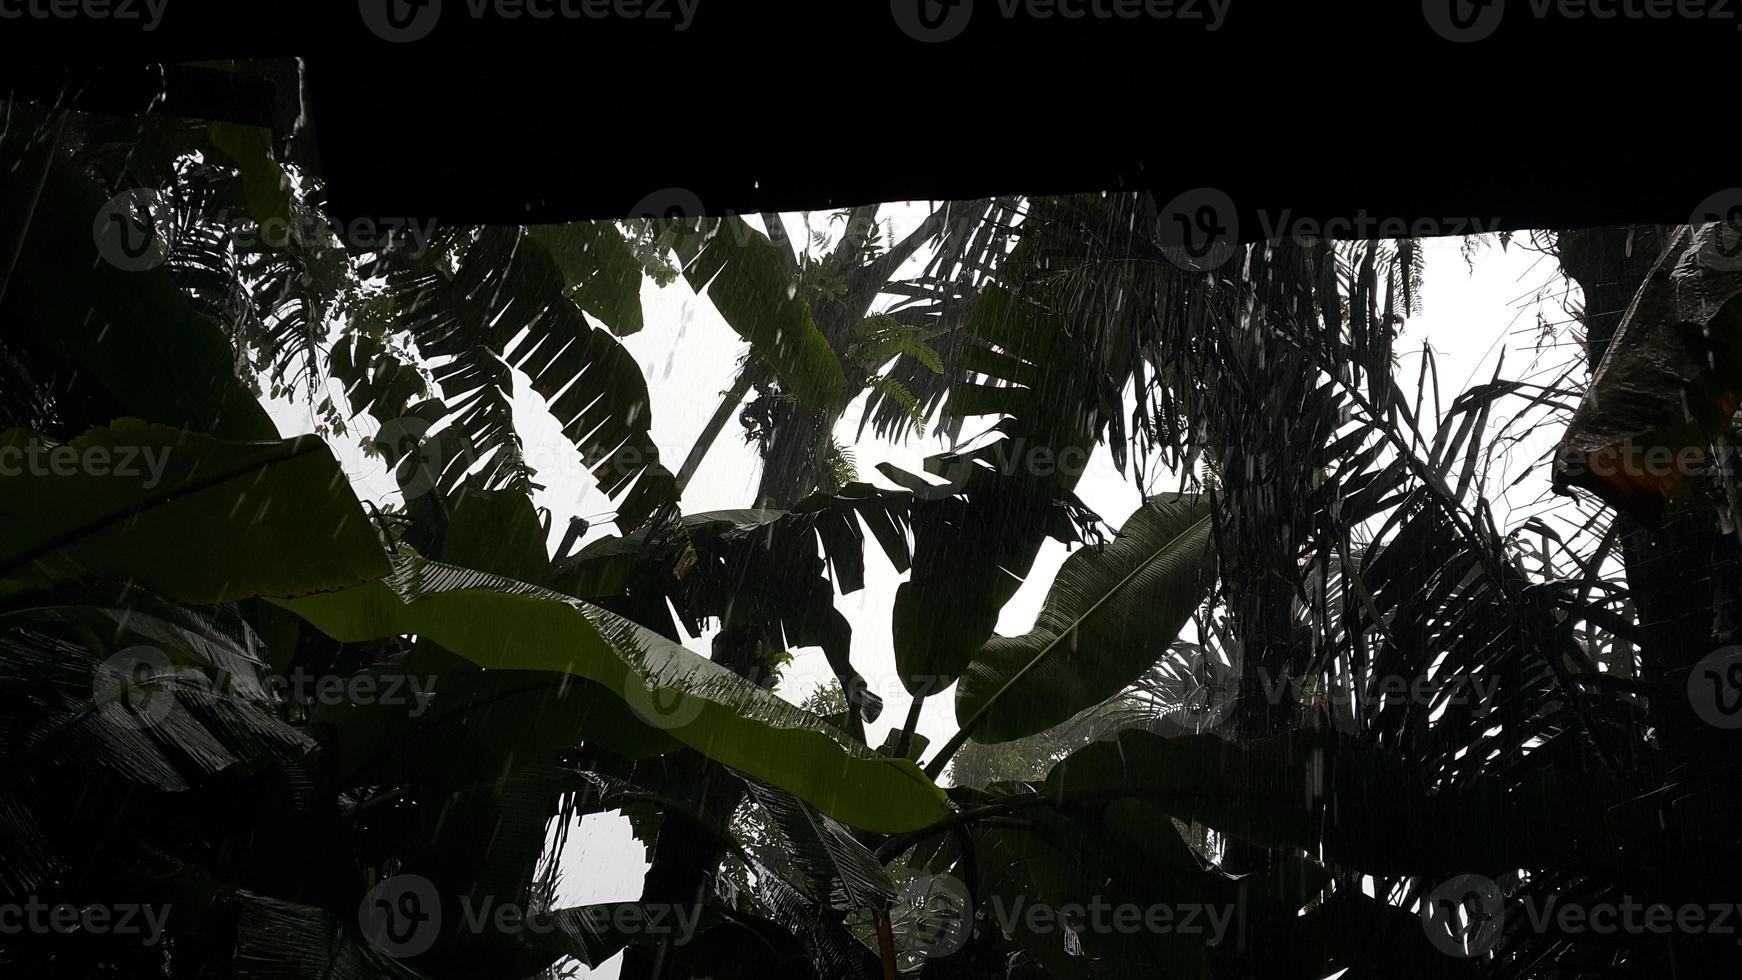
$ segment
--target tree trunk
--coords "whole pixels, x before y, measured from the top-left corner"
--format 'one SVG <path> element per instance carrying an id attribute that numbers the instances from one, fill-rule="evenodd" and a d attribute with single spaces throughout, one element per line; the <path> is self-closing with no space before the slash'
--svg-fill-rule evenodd
<path id="1" fill-rule="evenodd" d="M 851 402 L 851 395 L 822 408 L 796 406 L 780 418 L 770 434 L 754 506 L 786 509 L 834 480 L 828 462 L 834 428 Z M 710 898 L 724 849 L 707 831 L 690 819 L 668 814 L 661 828 L 644 884 L 643 902 L 700 903 Z M 759 630 L 734 628 L 716 637 L 712 660 L 769 689 L 774 683 L 758 650 Z M 741 782 L 724 769 L 696 753 L 685 752 L 683 761 L 709 789 L 704 810 L 725 826 L 746 796 Z M 845 302 L 819 302 L 812 312 L 819 331 L 842 356 L 851 326 L 864 317 L 877 292 L 873 290 Z M 623 980 L 664 980 L 656 975 L 657 953 L 631 948 L 625 955 Z M 723 426 L 724 403 L 686 462 L 682 479 L 686 482 Z M 750 364 L 726 398 L 735 404 L 765 373 Z M 865 380 L 863 370 L 843 360 L 850 392 L 857 392 Z M 779 219 L 766 219 L 773 230 Z"/>
<path id="2" fill-rule="evenodd" d="M 1732 823 L 1738 801 L 1731 770 L 1738 752 L 1737 735 L 1708 725 L 1695 713 L 1687 691 L 1691 668 L 1717 645 L 1717 610 L 1734 602 L 1737 550 L 1734 537 L 1718 527 L 1711 509 L 1683 503 L 1672 505 L 1656 532 L 1617 512 L 1614 519 L 1640 634 L 1640 678 L 1650 692 L 1649 717 L 1659 751 L 1646 767 L 1663 833 L 1659 840 L 1659 880 L 1645 884 L 1668 905 L 1732 900 L 1738 863 Z M 1563 269 L 1584 291 L 1588 366 L 1594 372 L 1615 336 L 1628 306 L 1660 256 L 1674 228 L 1605 228 L 1561 233 L 1558 248 Z M 1713 976 L 1735 953 L 1713 937 L 1675 933 L 1670 936 L 1670 955 L 1680 976 Z"/>

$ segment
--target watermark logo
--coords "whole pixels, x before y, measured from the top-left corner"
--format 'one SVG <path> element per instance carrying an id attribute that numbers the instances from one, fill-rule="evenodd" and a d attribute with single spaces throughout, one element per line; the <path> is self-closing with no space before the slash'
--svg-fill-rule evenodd
<path id="1" fill-rule="evenodd" d="M 1728 454 L 1708 454 L 1704 448 L 1696 446 L 1674 447 L 1662 444 L 1640 445 L 1630 439 L 1592 452 L 1569 446 L 1557 453 L 1555 467 L 1557 474 L 1566 479 L 1579 478 L 1587 473 L 1606 478 L 1620 475 L 1632 478 L 1648 477 L 1661 479 L 1673 476 L 1680 478 L 1701 476 L 1721 471 Z"/>
<path id="2" fill-rule="evenodd" d="M 1468 43 L 1482 40 L 1492 35 L 1498 28 L 1504 16 L 1504 0 L 1423 0 L 1423 15 L 1430 27 L 1441 37 L 1456 43 Z"/>
<path id="3" fill-rule="evenodd" d="M 408 717 L 415 719 L 423 715 L 434 698 L 436 680 L 433 675 L 420 676 L 406 674 L 361 672 L 348 675 L 316 674 L 298 668 L 285 675 L 275 674 L 268 679 L 268 685 L 280 699 L 290 704 L 303 707 L 316 706 L 373 705 L 406 707 Z"/>
<path id="4" fill-rule="evenodd" d="M 1698 229 L 1696 258 L 1701 264 L 1716 271 L 1732 272 L 1742 270 L 1742 187 L 1732 187 L 1715 192 L 1702 201 L 1693 211 L 1689 223 Z M 1712 228 L 1699 228 L 1708 225 Z"/>
<path id="5" fill-rule="evenodd" d="M 692 190 L 679 187 L 665 187 L 647 194 L 630 209 L 626 217 L 630 218 L 673 219 L 690 219 L 702 217 L 705 212 L 703 202 Z"/>
<path id="6" fill-rule="evenodd" d="M 1420 913 L 1424 931 L 1430 943 L 1445 954 L 1460 958 L 1477 958 L 1491 951 L 1501 939 L 1505 920 L 1504 896 L 1496 882 L 1480 875 L 1464 874 L 1441 883 L 1426 896 Z"/>
<path id="7" fill-rule="evenodd" d="M 142 32 L 153 32 L 161 22 L 169 0 L 0 0 L 0 20 L 37 19 L 85 20 L 138 23 Z"/>
<path id="8" fill-rule="evenodd" d="M 689 189 L 680 187 L 664 187 L 645 195 L 626 214 L 626 220 L 647 220 L 650 230 L 646 237 L 637 242 L 638 249 L 651 249 L 652 253 L 661 255 L 676 243 L 680 234 L 694 230 L 705 215 L 704 205 L 699 196 Z"/>
<path id="9" fill-rule="evenodd" d="M 374 34 L 391 43 L 408 43 L 423 39 L 432 32 L 441 15 L 442 0 L 359 0 L 360 13 L 364 22 Z"/>
<path id="10" fill-rule="evenodd" d="M 955 38 L 965 30 L 973 15 L 973 0 L 891 0 L 892 17 L 903 32 L 918 41 L 929 43 L 941 43 Z"/>
<path id="11" fill-rule="evenodd" d="M 440 485 L 443 474 L 451 470 L 461 474 L 468 472 L 477 461 L 478 454 L 463 431 L 453 427 L 436 436 L 429 435 L 434 422 L 413 415 L 402 415 L 383 422 L 372 441 L 388 458 L 396 470 L 402 495 L 408 501 L 421 497 Z"/>
<path id="12" fill-rule="evenodd" d="M 1199 187 L 1177 195 L 1157 212 L 1155 233 L 1162 251 L 1173 264 L 1191 271 L 1209 271 L 1224 265 L 1236 252 L 1239 239 L 1238 214 L 1231 198 L 1218 188 Z"/>
<path id="13" fill-rule="evenodd" d="M 1619 900 L 1590 903 L 1562 902 L 1557 895 L 1538 900 L 1534 895 L 1523 901 L 1528 929 L 1539 935 L 1623 934 L 1636 936 L 1680 934 L 1736 936 L 1738 922 L 1742 920 L 1742 905 L 1733 902 L 1687 903 L 1673 907 L 1661 902 L 1644 902 L 1625 892 Z"/>
<path id="14" fill-rule="evenodd" d="M 922 874 L 907 882 L 898 892 L 894 906 L 906 926 L 902 933 L 907 939 L 906 950 L 913 958 L 928 959 L 949 956 L 962 948 L 971 936 L 972 928 L 971 901 L 966 887 L 957 877 L 947 874 Z"/>
<path id="15" fill-rule="evenodd" d="M 160 232 L 159 216 L 168 212 L 162 191 L 148 188 L 136 188 L 114 195 L 98 211 L 93 221 L 92 235 L 100 256 L 112 266 L 127 272 L 142 272 L 158 267 L 168 258 L 169 244 Z"/>
<path id="16" fill-rule="evenodd" d="M 369 890 L 360 904 L 358 912 L 360 931 L 365 940 L 390 957 L 405 958 L 418 956 L 432 948 L 441 933 L 442 911 L 440 896 L 432 882 L 419 874 L 400 874 L 383 880 Z"/>
<path id="17" fill-rule="evenodd" d="M 137 729 L 152 728 L 162 724 L 175 711 L 180 710 L 173 688 L 180 678 L 177 670 L 165 653 L 154 647 L 140 645 L 127 648 L 98 664 L 93 676 L 93 698 L 96 705 L 113 705 L 119 710 L 108 714 Z"/>
<path id="18" fill-rule="evenodd" d="M 1265 210 L 1258 211 L 1261 236 L 1265 241 L 1279 241 L 1288 237 L 1299 243 L 1328 239 L 1373 240 L 1384 239 L 1446 237 L 1485 234 L 1500 230 L 1499 218 L 1480 218 L 1468 216 L 1416 216 L 1411 218 L 1374 214 L 1363 208 L 1351 214 L 1317 218 L 1297 214 L 1289 208 L 1276 212 Z"/>
<path id="19" fill-rule="evenodd" d="M 1742 646 L 1731 645 L 1719 648 L 1700 660 L 1691 671 L 1687 682 L 1689 699 L 1696 714 L 1708 724 L 1721 729 L 1742 729 Z"/>
<path id="20" fill-rule="evenodd" d="M 626 676 L 623 691 L 626 703 L 637 717 L 650 726 L 667 731 L 683 728 L 696 721 L 704 710 L 703 699 L 672 688 L 657 687 L 644 682 L 632 672 Z"/>

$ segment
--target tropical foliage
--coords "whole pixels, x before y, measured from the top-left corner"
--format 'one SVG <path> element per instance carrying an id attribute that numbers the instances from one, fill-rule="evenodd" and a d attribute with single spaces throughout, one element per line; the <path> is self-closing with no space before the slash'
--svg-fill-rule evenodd
<path id="1" fill-rule="evenodd" d="M 1733 274 L 1701 258 L 1716 226 L 1668 234 L 1641 301 L 1617 324 L 1579 323 L 1594 355 L 1544 386 L 1498 374 L 1443 401 L 1428 352 L 1413 380 L 1399 368 L 1396 328 L 1419 304 L 1416 242 L 1259 242 L 1209 272 L 1171 263 L 1146 193 L 951 202 L 898 241 L 862 206 L 806 241 L 780 216 L 675 215 L 545 227 L 436 228 L 413 240 L 334 235 L 302 136 L 155 116 L 124 120 L 9 103 L 0 130 L 0 433 L 0 504 L 0 905 L 161 911 L 160 936 L 61 926 L 0 934 L 0 963 L 26 976 L 519 977 L 622 961 L 633 977 L 1282 977 L 1714 975 L 1734 941 L 1716 930 L 1610 932 L 1538 923 L 1543 904 L 1705 906 L 1739 899 L 1729 734 L 1688 707 L 1689 676 L 1736 627 L 1735 485 L 1721 466 L 1667 482 L 1559 480 L 1601 492 L 1511 527 L 1495 514 L 1489 457 L 1527 427 L 1573 421 L 1560 461 L 1620 458 L 1634 439 L 1721 461 L 1735 405 Z M 619 339 L 646 327 L 643 288 L 683 279 L 749 348 L 708 432 L 674 473 L 649 434 L 657 400 Z M 513 398 L 522 377 L 615 505 L 613 534 L 540 510 Z M 561 856 L 580 817 L 624 814 L 652 857 L 640 901 L 559 908 Z M 880 747 L 864 738 L 881 708 L 838 598 L 865 587 L 868 560 L 904 573 L 888 630 L 912 711 Z M 685 514 L 682 492 L 734 414 L 760 452 L 764 476 L 746 509 Z M 917 474 L 875 460 L 881 483 L 861 480 L 836 438 L 854 404 L 872 431 L 896 440 L 927 429 L 950 440 Z M 367 446 L 392 464 L 403 506 L 383 511 L 359 502 L 327 441 L 372 429 Z M 1114 529 L 1076 497 L 1080 464 L 1099 451 L 1141 488 L 1145 503 Z M 995 625 L 1049 538 L 1072 547 L 1029 631 L 1002 637 Z M 824 651 L 839 691 L 796 706 L 778 692 L 783 667 L 800 646 Z M 306 402 L 318 431 L 281 436 L 261 398 Z M 957 735 L 933 748 L 915 730 L 952 690 Z M 1169 926 L 1109 927 L 1084 909 L 1167 910 Z M 1573 278 L 1624 275 L 1582 263 L 1582 232 L 1559 244 Z M 519 910 L 479 927 L 478 907 Z"/>

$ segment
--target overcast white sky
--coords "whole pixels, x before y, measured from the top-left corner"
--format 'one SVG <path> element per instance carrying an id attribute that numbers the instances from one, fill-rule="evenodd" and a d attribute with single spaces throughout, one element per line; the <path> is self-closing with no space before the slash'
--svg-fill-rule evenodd
<path id="1" fill-rule="evenodd" d="M 1529 237 L 1521 234 L 1507 251 L 1491 244 L 1475 253 L 1473 270 L 1463 259 L 1463 239 L 1427 239 L 1422 313 L 1406 322 L 1396 344 L 1405 374 L 1414 378 L 1424 340 L 1436 350 L 1444 403 L 1469 385 L 1487 381 L 1503 351 L 1508 379 L 1540 372 L 1578 354 L 1575 347 L 1535 350 L 1538 314 L 1551 321 L 1563 321 L 1565 292 L 1553 259 L 1521 246 Z M 698 298 L 681 279 L 664 289 L 644 282 L 645 330 L 623 341 L 648 377 L 654 412 L 652 436 L 675 471 L 728 387 L 744 345 L 704 298 Z M 887 704 L 881 720 L 867 727 L 870 744 L 877 745 L 905 717 L 910 703 L 895 675 L 889 625 L 894 591 L 901 580 L 875 547 L 868 547 L 866 589 L 836 600 L 853 627 L 853 662 Z M 553 512 L 553 538 L 559 538 L 569 515 L 597 516 L 613 509 L 596 488 L 574 449 L 520 376 L 515 415 L 530 460 L 546 488 L 535 499 Z M 646 856 L 620 816 L 588 817 L 566 853 L 563 905 L 638 899 Z M 684 496 L 687 513 L 749 506 L 758 480 L 759 462 L 734 421 L 715 443 Z M 859 413 L 856 406 L 843 421 L 837 437 L 853 447 L 861 479 L 883 483 L 874 465 L 885 460 L 918 472 L 922 458 L 946 448 L 933 437 L 896 445 L 870 436 L 853 443 Z M 1078 486 L 1079 497 L 1116 527 L 1140 504 L 1140 492 L 1116 472 L 1108 452 L 1101 450 Z M 1022 588 L 1003 611 L 998 631 L 1011 635 L 1028 629 L 1067 550 L 1049 539 Z M 336 449 L 361 498 L 380 501 L 396 498 L 392 478 L 380 461 L 364 458 L 353 440 L 339 440 Z M 802 650 L 785 674 L 777 693 L 795 703 L 833 677 L 819 650 Z M 1496 504 L 1496 519 L 1504 530 L 1526 517 L 1548 486 L 1541 466 Z M 1553 446 L 1559 433 L 1546 426 L 1506 459 L 1496 461 L 1492 486 L 1504 487 Z M 919 730 L 937 747 L 955 731 L 952 697 L 928 700 Z M 306 407 L 276 402 L 273 413 L 284 435 L 311 431 L 313 422 Z M 925 217 L 925 205 L 895 205 L 883 209 L 896 241 Z M 584 977 L 616 978 L 616 960 Z M 786 218 L 798 241 L 804 241 L 799 215 Z M 685 644 L 706 656 L 710 636 Z M 590 536 L 615 532 L 606 520 Z M 813 227 L 826 227 L 823 215 L 813 215 Z"/>

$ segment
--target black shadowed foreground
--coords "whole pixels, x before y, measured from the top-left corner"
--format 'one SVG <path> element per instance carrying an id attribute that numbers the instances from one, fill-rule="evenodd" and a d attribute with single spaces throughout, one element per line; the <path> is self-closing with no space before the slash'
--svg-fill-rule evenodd
<path id="1" fill-rule="evenodd" d="M 626 978 L 1076 978 L 1713 977 L 1734 975 L 1742 926 L 1742 656 L 1734 413 L 1742 387 L 1742 263 L 1736 226 L 1603 228 L 1526 236 L 1581 289 L 1588 314 L 1547 326 L 1566 363 L 1445 392 L 1427 354 L 1393 349 L 1399 326 L 1421 306 L 1422 247 L 1413 240 L 1182 242 L 1165 205 L 1145 193 L 993 198 L 791 215 L 703 216 L 676 197 L 654 217 L 526 228 L 334 222 L 307 131 L 0 103 L 0 969 L 19 977 L 341 980 L 571 976 L 608 962 Z M 746 349 L 728 392 L 654 392 L 620 339 L 652 325 L 649 290 L 690 288 Z M 529 389 L 615 509 L 608 515 L 555 514 L 534 504 L 540 456 L 524 440 Z M 648 855 L 639 901 L 567 902 L 603 813 L 622 814 Z M 762 465 L 744 509 L 694 513 L 683 506 L 710 448 L 743 437 Z M 1552 434 L 1530 469 L 1567 495 L 1509 525 L 1491 472 L 1534 426 Z M 1049 540 L 1069 546 L 1031 630 L 1005 637 L 994 626 Z M 1115 528 L 1076 496 L 1090 457 L 1110 459 L 1146 502 Z M 651 424 L 665 397 L 718 405 L 696 445 L 656 447 Z M 877 637 L 856 636 L 842 597 L 867 588 L 867 566 L 901 582 Z M 361 504 L 340 461 L 359 442 L 397 481 L 392 506 Z M 944 446 L 917 474 L 852 449 L 860 434 Z M 789 701 L 782 673 L 797 648 L 820 648 L 838 681 Z M 953 713 L 952 737 L 926 740 L 920 722 Z M 896 676 L 866 655 L 889 637 Z"/>

